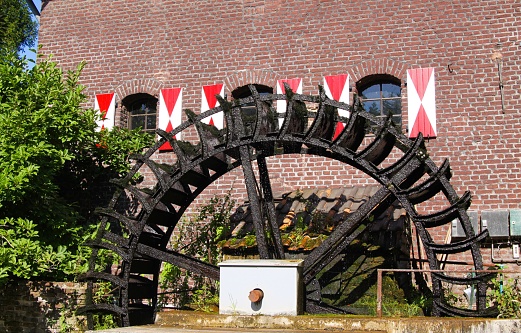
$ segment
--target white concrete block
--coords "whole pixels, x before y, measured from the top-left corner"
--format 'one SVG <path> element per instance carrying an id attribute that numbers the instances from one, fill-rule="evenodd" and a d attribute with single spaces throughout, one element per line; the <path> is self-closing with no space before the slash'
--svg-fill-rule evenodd
<path id="1" fill-rule="evenodd" d="M 303 260 L 229 260 L 220 263 L 220 293 L 219 314 L 264 315 L 297 315 L 303 313 L 303 288 L 301 279 Z M 255 303 L 250 301 L 249 294 L 256 289 L 261 289 L 264 296 L 261 301 Z"/>

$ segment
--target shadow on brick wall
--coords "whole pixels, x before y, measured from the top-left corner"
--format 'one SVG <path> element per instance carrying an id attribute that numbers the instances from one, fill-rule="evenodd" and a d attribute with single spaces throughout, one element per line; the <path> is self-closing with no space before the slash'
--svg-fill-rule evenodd
<path id="1" fill-rule="evenodd" d="M 75 309 L 84 303 L 86 284 L 67 282 L 14 281 L 0 287 L 0 332 L 26 333 L 55 332 L 67 332 L 82 331 L 86 329 L 86 320 L 74 316 Z"/>

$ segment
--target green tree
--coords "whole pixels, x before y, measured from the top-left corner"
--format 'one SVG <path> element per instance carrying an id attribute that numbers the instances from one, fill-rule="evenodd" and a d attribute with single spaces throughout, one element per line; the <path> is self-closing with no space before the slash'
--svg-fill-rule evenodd
<path id="1" fill-rule="evenodd" d="M 93 224 L 91 220 L 94 208 L 110 198 L 110 189 L 107 184 L 108 179 L 121 175 L 129 169 L 129 155 L 152 143 L 153 137 L 137 130 L 116 129 L 112 131 L 96 131 L 96 113 L 92 110 L 85 110 L 81 107 L 87 101 L 78 82 L 82 66 L 65 74 L 51 60 L 41 60 L 31 69 L 27 71 L 27 61 L 12 54 L 8 56 L 0 56 L 0 264 L 0 282 L 10 278 L 66 279 L 76 272 L 85 260 L 87 250 L 81 246 L 83 239 L 89 236 Z"/>
<path id="2" fill-rule="evenodd" d="M 0 49 L 17 52 L 22 50 L 25 47 L 30 47 L 34 46 L 37 37 L 38 23 L 32 20 L 30 10 L 25 0 L 0 0 Z"/>

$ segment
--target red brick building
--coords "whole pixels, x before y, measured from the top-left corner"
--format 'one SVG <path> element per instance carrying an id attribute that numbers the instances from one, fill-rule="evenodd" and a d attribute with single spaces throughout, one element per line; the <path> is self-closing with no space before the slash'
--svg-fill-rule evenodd
<path id="1" fill-rule="evenodd" d="M 405 135 L 415 130 L 412 118 L 419 112 L 411 109 L 411 93 L 422 95 L 408 79 L 414 69 L 432 69 L 434 89 L 429 92 L 431 99 L 424 107 L 434 131 L 426 142 L 430 158 L 439 166 L 446 158 L 450 161 L 453 175 L 450 181 L 457 193 L 472 192 L 471 211 L 477 212 L 478 219 L 487 211 L 504 211 L 511 215 L 498 222 L 497 241 L 519 243 L 521 234 L 511 222 L 521 207 L 521 2 L 514 0 L 490 1 L 329 1 L 307 0 L 298 1 L 262 0 L 199 1 L 43 0 L 39 40 L 42 54 L 51 54 L 63 69 L 73 69 L 80 61 L 87 61 L 81 79 L 94 106 L 95 94 L 115 93 L 115 126 L 132 126 L 132 118 L 138 123 L 148 123 L 150 131 L 158 127 L 160 89 L 183 87 L 182 107 L 201 112 L 201 86 L 223 84 L 226 98 L 240 97 L 240 88 L 252 83 L 276 93 L 278 80 L 300 78 L 303 94 L 318 94 L 318 85 L 324 85 L 324 76 L 348 74 L 349 103 L 353 101 L 353 93 L 361 96 L 368 110 L 382 116 L 392 110 Z M 299 188 L 375 184 L 373 180 L 349 166 L 322 158 L 293 155 L 268 160 L 274 192 L 289 191 Z M 235 170 L 210 186 L 203 195 L 228 192 L 232 187 L 236 193 L 244 193 L 242 172 Z M 151 115 L 133 117 L 133 104 L 143 105 L 148 100 Z M 447 205 L 438 197 L 421 209 L 426 212 L 439 211 Z M 433 229 L 434 238 L 441 241 L 446 237 L 450 225 Z M 164 162 L 172 161 L 172 152 L 156 154 L 155 159 Z M 504 260 L 515 263 L 511 250 L 496 254 Z M 484 246 L 484 263 L 491 263 L 490 249 Z"/>

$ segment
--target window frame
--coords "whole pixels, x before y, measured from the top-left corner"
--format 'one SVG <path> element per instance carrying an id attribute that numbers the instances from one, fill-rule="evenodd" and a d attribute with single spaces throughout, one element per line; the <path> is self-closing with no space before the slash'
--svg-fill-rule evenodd
<path id="1" fill-rule="evenodd" d="M 157 128 L 158 116 L 158 99 L 150 94 L 144 93 L 136 93 L 138 94 L 133 94 L 126 97 L 122 100 L 122 104 L 126 110 L 127 116 L 127 128 L 131 130 L 139 128 L 143 131 L 154 135 Z M 142 108 L 136 108 L 135 106 L 140 104 L 147 106 L 149 111 L 146 111 L 142 113 L 135 112 Z M 137 126 L 133 125 L 135 118 L 143 118 L 142 123 L 145 127 Z M 153 126 L 148 126 L 150 118 L 154 118 L 153 122 Z"/>
<path id="2" fill-rule="evenodd" d="M 370 113 L 379 118 L 387 118 L 389 115 L 389 111 L 386 112 L 384 105 L 385 101 L 395 101 L 399 102 L 399 113 L 392 113 L 392 119 L 396 125 L 401 127 L 403 122 L 402 90 L 401 80 L 393 76 L 384 74 L 376 74 L 374 75 L 370 75 L 363 78 L 357 82 L 356 86 L 359 93 L 358 96 L 359 100 L 365 111 Z M 384 87 L 387 84 L 393 85 L 399 89 L 399 95 L 397 96 L 386 97 Z M 379 95 L 378 97 L 364 98 L 363 92 L 370 88 L 375 87 L 373 86 L 379 85 L 378 91 Z M 379 102 L 378 108 L 379 114 L 370 111 L 365 108 L 364 102 L 371 102 L 369 101 Z"/>

